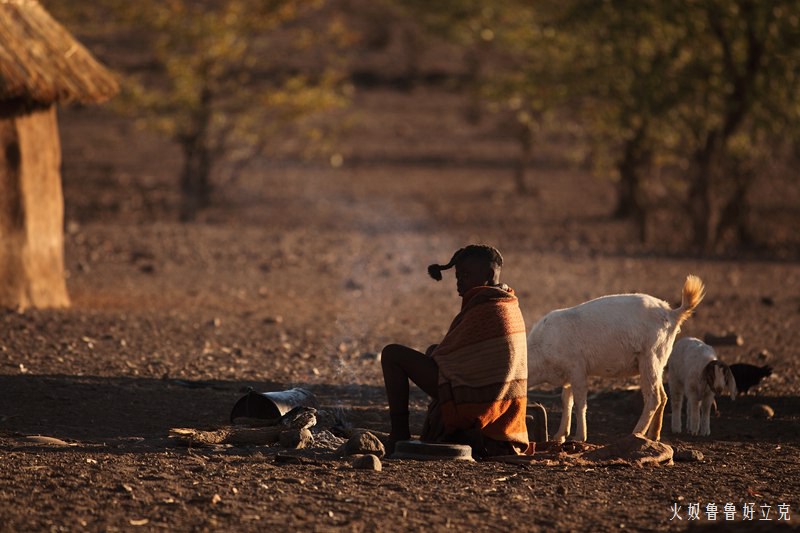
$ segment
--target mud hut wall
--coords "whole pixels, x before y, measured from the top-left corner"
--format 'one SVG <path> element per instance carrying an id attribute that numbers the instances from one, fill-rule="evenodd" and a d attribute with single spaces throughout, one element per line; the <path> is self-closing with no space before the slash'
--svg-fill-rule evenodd
<path id="1" fill-rule="evenodd" d="M 24 215 L 21 197 L 21 158 L 16 120 L 12 118 L 1 118 L 0 123 L 0 305 L 12 306 L 18 303 L 27 303 L 22 262 L 22 250 L 24 246 Z"/>
<path id="2" fill-rule="evenodd" d="M 8 306 L 63 307 L 70 305 L 64 277 L 63 224 L 64 211 L 60 172 L 61 157 L 55 105 L 46 108 L 2 119 L 0 127 L 1 156 L 0 187 L 0 234 L 3 244 L 0 250 L 0 305 Z"/>

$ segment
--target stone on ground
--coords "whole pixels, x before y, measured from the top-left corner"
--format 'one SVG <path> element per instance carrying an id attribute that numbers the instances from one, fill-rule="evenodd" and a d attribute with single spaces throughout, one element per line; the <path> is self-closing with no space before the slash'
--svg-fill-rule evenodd
<path id="1" fill-rule="evenodd" d="M 683 448 L 677 448 L 674 450 L 673 457 L 674 461 L 683 462 L 696 462 L 704 460 L 704 455 L 699 450 Z"/>
<path id="2" fill-rule="evenodd" d="M 356 455 L 352 463 L 353 469 L 359 469 L 377 471 L 382 471 L 382 464 L 380 460 L 376 455 L 370 454 L 366 454 L 364 455 Z"/>
<path id="3" fill-rule="evenodd" d="M 305 428 L 300 429 L 292 428 L 281 432 L 279 438 L 279 442 L 282 447 L 298 449 L 309 447 L 314 441 L 313 436 L 309 430 Z"/>
<path id="4" fill-rule="evenodd" d="M 348 456 L 363 454 L 373 454 L 380 458 L 384 457 L 385 453 L 385 448 L 382 442 L 374 435 L 368 431 L 364 431 L 355 434 L 336 450 L 339 455 Z"/>

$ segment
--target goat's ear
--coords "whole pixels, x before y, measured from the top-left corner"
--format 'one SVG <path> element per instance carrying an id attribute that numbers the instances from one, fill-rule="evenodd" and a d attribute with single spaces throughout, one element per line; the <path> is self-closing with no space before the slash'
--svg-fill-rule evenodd
<path id="1" fill-rule="evenodd" d="M 738 393 L 735 378 L 733 374 L 728 365 L 724 365 L 725 378 L 727 383 L 731 399 L 735 400 Z"/>
<path id="2" fill-rule="evenodd" d="M 715 378 L 714 373 L 715 361 L 711 361 L 704 367 L 703 372 L 703 376 L 709 388 L 712 390 L 714 389 L 714 384 Z"/>

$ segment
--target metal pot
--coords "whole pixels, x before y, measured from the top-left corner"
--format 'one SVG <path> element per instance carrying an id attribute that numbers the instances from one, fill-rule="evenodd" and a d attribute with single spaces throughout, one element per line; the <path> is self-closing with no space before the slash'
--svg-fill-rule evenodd
<path id="1" fill-rule="evenodd" d="M 238 418 L 250 418 L 270 420 L 277 420 L 293 408 L 298 406 L 319 407 L 316 398 L 310 391 L 302 388 L 296 387 L 291 389 L 282 391 L 273 391 L 260 393 L 252 390 L 234 404 L 230 417 L 231 422 Z"/>

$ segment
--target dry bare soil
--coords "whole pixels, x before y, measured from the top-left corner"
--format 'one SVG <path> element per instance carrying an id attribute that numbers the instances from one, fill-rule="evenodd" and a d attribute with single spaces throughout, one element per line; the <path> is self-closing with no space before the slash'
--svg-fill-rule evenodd
<path id="1" fill-rule="evenodd" d="M 101 109 L 76 109 L 61 114 L 67 218 L 66 249 L 72 309 L 0 311 L 0 531 L 236 530 L 546 530 L 777 529 L 800 524 L 800 267 L 796 259 L 797 190 L 761 188 L 758 192 L 758 232 L 784 243 L 770 251 L 702 258 L 680 253 L 687 225 L 679 217 L 655 219 L 651 243 L 636 244 L 631 226 L 610 220 L 613 186 L 571 166 L 568 138 L 540 143 L 530 177 L 538 196 L 515 195 L 511 176 L 515 145 L 489 120 L 471 126 L 463 120 L 464 98 L 442 89 L 419 88 L 405 93 L 382 88 L 359 93 L 343 145 L 345 164 L 340 169 L 287 157 L 262 162 L 239 181 L 219 187 L 214 205 L 195 224 L 176 223 L 178 152 Z M 702 452 L 704 460 L 662 467 L 576 466 L 558 463 L 509 464 L 384 460 L 382 472 L 355 470 L 322 440 L 292 461 L 277 447 L 180 448 L 167 438 L 170 427 L 221 428 L 233 405 L 249 386 L 264 392 L 302 386 L 314 392 L 326 409 L 337 409 L 354 426 L 388 430 L 378 351 L 390 341 L 422 348 L 441 338 L 459 305 L 452 277 L 438 284 L 426 276 L 427 263 L 446 261 L 455 249 L 469 242 L 492 242 L 505 254 L 504 280 L 517 290 L 529 326 L 547 311 L 613 292 L 645 292 L 676 303 L 686 274 L 699 274 L 708 286 L 708 296 L 684 329 L 684 335 L 736 332 L 745 344 L 719 349 L 722 360 L 772 364 L 776 375 L 749 396 L 720 400 L 710 439 L 672 435 L 665 416 L 664 442 Z M 587 418 L 590 442 L 607 443 L 631 430 L 638 416 L 630 387 L 636 380 L 593 380 Z M 561 411 L 553 391 L 536 390 L 530 395 L 548 406 L 552 433 Z M 420 429 L 426 398 L 414 391 L 412 423 Z M 767 403 L 776 412 L 773 419 L 751 418 L 751 407 Z M 66 444 L 45 444 L 26 438 L 37 434 L 57 438 Z M 702 521 L 688 521 L 690 503 L 700 503 Z M 755 503 L 755 521 L 743 521 L 743 504 Z M 724 504 L 735 505 L 735 520 L 725 520 Z M 720 509 L 716 522 L 708 520 L 709 503 Z M 778 520 L 781 504 L 788 506 L 790 521 Z M 764 506 L 770 506 L 770 521 L 760 521 Z M 682 520 L 671 519 L 678 504 Z"/>

